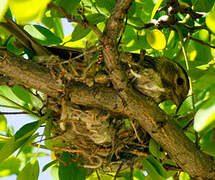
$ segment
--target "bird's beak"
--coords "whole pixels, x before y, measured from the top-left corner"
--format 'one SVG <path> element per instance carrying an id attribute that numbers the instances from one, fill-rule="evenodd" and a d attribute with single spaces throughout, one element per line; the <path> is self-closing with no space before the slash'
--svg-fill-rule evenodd
<path id="1" fill-rule="evenodd" d="M 174 94 L 173 94 L 172 98 L 174 99 L 172 99 L 174 103 L 175 103 L 177 107 L 180 106 L 181 103 L 180 98 L 180 97 Z"/>
<path id="2" fill-rule="evenodd" d="M 173 99 L 172 98 L 173 101 L 176 105 L 177 106 L 176 113 L 177 114 L 183 102 L 183 101 L 182 97 L 176 95 L 174 93 L 172 97 Z"/>

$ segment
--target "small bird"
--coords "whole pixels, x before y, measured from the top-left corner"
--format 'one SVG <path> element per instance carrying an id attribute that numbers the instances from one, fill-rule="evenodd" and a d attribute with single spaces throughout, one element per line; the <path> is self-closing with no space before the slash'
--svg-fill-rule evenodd
<path id="1" fill-rule="evenodd" d="M 142 59 L 138 63 L 140 68 L 133 70 L 131 65 L 132 82 L 135 88 L 142 93 L 152 98 L 155 102 L 159 103 L 168 100 L 173 101 L 179 109 L 180 106 L 186 98 L 189 90 L 189 81 L 188 76 L 185 70 L 177 63 L 167 58 L 163 57 L 153 57 L 144 55 L 144 57 L 139 57 L 142 55 L 132 54 L 132 59 Z"/>

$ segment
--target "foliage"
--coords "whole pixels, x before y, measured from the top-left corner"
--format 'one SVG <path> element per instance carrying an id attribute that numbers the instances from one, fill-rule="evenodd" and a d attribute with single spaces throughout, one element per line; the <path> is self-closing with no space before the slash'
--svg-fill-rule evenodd
<path id="1" fill-rule="evenodd" d="M 214 139 L 215 117 L 215 62 L 214 58 L 215 38 L 214 20 L 215 14 L 215 8 L 214 1 L 196 0 L 183 0 L 179 1 L 181 8 L 187 8 L 191 7 L 196 12 L 201 12 L 201 16 L 197 18 L 193 18 L 189 11 L 177 13 L 176 18 L 180 24 L 173 26 L 168 26 L 168 20 L 164 11 L 159 10 L 166 6 L 167 0 L 135 0 L 130 8 L 125 22 L 119 47 L 120 51 L 139 53 L 141 49 L 145 49 L 148 55 L 155 56 L 165 56 L 182 65 L 187 71 L 191 81 L 191 90 L 190 95 L 183 103 L 178 113 L 181 118 L 175 118 L 177 123 L 184 131 L 187 136 L 200 147 L 202 151 L 213 157 L 215 156 L 215 143 Z M 52 2 L 58 7 L 63 7 L 66 13 L 70 15 L 78 22 L 84 18 L 93 25 L 97 25 L 100 30 L 103 31 L 105 24 L 115 5 L 115 0 L 54 0 L 50 1 L 22 0 L 2 0 L 0 3 L 0 18 L 4 21 L 3 16 L 13 17 L 14 16 L 18 23 L 23 25 L 25 30 L 42 45 L 65 45 L 69 47 L 84 48 L 88 46 L 98 46 L 99 44 L 97 35 L 91 29 L 80 24 L 73 23 L 74 31 L 66 37 L 64 37 L 61 19 L 65 17 L 51 8 L 46 8 L 48 3 Z M 44 136 L 48 139 L 50 135 L 50 122 L 53 116 L 48 112 L 44 114 L 41 112 L 45 99 L 45 95 L 32 89 L 27 90 L 17 85 L 10 87 L 3 85 L 0 88 L 0 106 L 19 109 L 35 118 L 36 121 L 32 123 L 27 123 L 14 134 L 12 134 L 7 124 L 6 118 L 2 115 L 0 117 L 0 129 L 1 133 L 0 140 L 0 176 L 2 177 L 14 174 L 18 175 L 18 179 L 27 179 L 30 175 L 33 179 L 37 179 L 39 174 L 39 165 L 36 158 L 43 155 L 39 153 L 33 154 L 33 148 L 30 147 L 35 144 L 35 140 L 39 135 L 36 131 L 44 123 L 46 127 L 44 133 L 39 136 Z M 134 179 L 172 179 L 180 168 L 172 161 L 166 158 L 165 153 L 159 145 L 152 138 L 148 144 L 150 156 L 142 158 L 140 169 L 134 169 Z M 68 165 L 65 163 L 70 158 L 65 152 L 64 157 L 53 156 L 53 161 L 48 163 L 43 169 L 44 171 L 49 168 L 58 169 L 59 175 L 58 179 L 85 179 L 92 180 L 99 176 L 103 179 L 110 179 L 111 176 L 105 174 L 100 171 L 96 173 L 85 169 L 74 163 Z M 26 49 L 15 44 L 15 38 L 11 38 L 9 33 L 0 26 L 0 31 L 1 45 L 6 47 L 9 51 L 19 55 L 25 53 L 31 58 L 33 54 Z M 174 115 L 176 111 L 176 106 L 169 102 L 165 102 L 159 105 L 167 114 Z M 181 172 L 178 179 L 186 180 L 190 179 L 188 174 Z M 120 172 L 120 179 L 129 179 L 129 172 Z M 51 147 L 50 143 L 55 145 L 59 142 L 47 142 L 47 147 Z M 40 22 L 37 25 L 25 24 L 29 22 Z M 19 150 L 17 156 L 13 156 L 16 150 Z M 141 169 L 148 173 L 143 174 Z M 172 166 L 175 170 L 170 170 Z M 154 22 L 150 26 L 150 22 Z"/>

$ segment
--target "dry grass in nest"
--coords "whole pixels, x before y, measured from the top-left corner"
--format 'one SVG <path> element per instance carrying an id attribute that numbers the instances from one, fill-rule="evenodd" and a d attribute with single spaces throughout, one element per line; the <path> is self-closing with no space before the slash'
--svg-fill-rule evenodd
<path id="1" fill-rule="evenodd" d="M 125 117 L 123 117 L 111 114 L 108 112 L 100 109 L 90 108 L 84 108 L 76 105 L 72 105 L 67 103 L 62 108 L 61 118 L 54 123 L 55 125 L 52 133 L 56 141 L 63 143 L 63 147 L 54 146 L 57 152 L 65 151 L 70 153 L 73 161 L 77 161 L 80 166 L 87 168 L 95 169 L 100 168 L 104 169 L 108 171 L 116 171 L 122 162 L 125 164 L 122 167 L 123 170 L 127 169 L 130 163 L 138 159 L 138 157 L 143 157 L 147 155 L 148 149 L 149 136 L 143 131 L 136 121 L 129 120 Z"/>

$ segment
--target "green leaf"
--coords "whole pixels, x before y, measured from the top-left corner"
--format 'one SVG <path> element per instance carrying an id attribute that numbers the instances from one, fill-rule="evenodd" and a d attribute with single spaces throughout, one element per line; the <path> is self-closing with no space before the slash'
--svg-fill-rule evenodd
<path id="1" fill-rule="evenodd" d="M 25 139 L 25 138 L 30 136 L 37 130 L 39 123 L 39 121 L 36 121 L 26 124 L 19 129 L 16 133 L 14 137 L 15 137 L 15 141 Z"/>
<path id="2" fill-rule="evenodd" d="M 35 157 L 32 161 L 27 164 L 19 174 L 17 178 L 17 180 L 29 180 L 29 177 L 32 180 L 38 180 L 39 174 L 39 164 L 37 159 Z"/>
<path id="3" fill-rule="evenodd" d="M 26 139 L 24 139 L 20 141 L 15 141 L 15 139 L 13 136 L 0 150 L 0 162 L 1 162 L 6 159 L 19 148 L 25 143 Z"/>
<path id="4" fill-rule="evenodd" d="M 214 6 L 211 11 L 210 11 L 206 17 L 206 24 L 210 30 L 214 33 L 215 33 L 215 29 L 214 25 L 215 21 L 215 6 Z"/>
<path id="5" fill-rule="evenodd" d="M 12 90 L 16 96 L 27 104 L 29 103 L 32 104 L 31 97 L 30 98 L 30 93 L 28 91 L 21 87 L 17 85 L 16 85 L 14 86 L 13 86 Z"/>
<path id="6" fill-rule="evenodd" d="M 134 173 L 134 177 L 137 177 L 135 178 L 143 180 L 147 177 L 143 174 L 143 171 L 141 170 L 135 170 Z"/>
<path id="7" fill-rule="evenodd" d="M 48 163 L 43 167 L 42 172 L 47 170 L 49 168 L 56 164 L 58 161 L 59 160 L 54 160 Z"/>
<path id="8" fill-rule="evenodd" d="M 60 161 L 59 172 L 59 179 L 62 180 L 72 180 L 70 179 L 79 180 L 85 180 L 85 179 L 87 175 L 87 173 L 85 169 L 80 167 L 78 167 L 76 163 L 71 163 L 71 164 L 67 166 L 65 165 L 61 162 Z"/>
<path id="9" fill-rule="evenodd" d="M 194 8 L 193 9 L 196 13 L 196 11 L 201 12 L 209 12 L 210 10 L 213 6 L 215 1 L 213 0 L 191 0 Z"/>
<path id="10" fill-rule="evenodd" d="M 37 133 L 33 135 L 26 139 L 25 143 L 21 146 L 17 154 L 15 155 L 17 156 L 27 148 L 39 135 L 39 133 Z"/>
<path id="11" fill-rule="evenodd" d="M 141 16 L 140 16 L 143 22 L 145 23 L 149 23 L 151 20 L 153 10 L 155 5 L 153 0 L 142 0 L 141 3 L 141 4 L 140 8 L 142 9 L 141 14 Z"/>
<path id="12" fill-rule="evenodd" d="M 143 158 L 142 163 L 143 163 L 143 167 L 147 172 L 148 173 L 150 178 L 156 180 L 164 180 L 164 178 L 159 175 L 159 174 L 153 165 L 145 158 Z"/>
<path id="13" fill-rule="evenodd" d="M 71 35 L 71 41 L 76 41 L 81 39 L 87 35 L 91 30 L 87 28 L 83 28 L 79 25 L 76 25 L 75 29 L 74 30 Z"/>
<path id="14" fill-rule="evenodd" d="M 59 175 L 58 177 L 59 171 L 59 167 L 55 166 L 53 167 L 52 167 L 50 172 L 51 176 L 54 180 L 59 180 Z"/>
<path id="15" fill-rule="evenodd" d="M 157 142 L 153 139 L 151 138 L 149 142 L 149 152 L 154 156 L 159 159 L 160 159 L 160 147 Z"/>
<path id="16" fill-rule="evenodd" d="M 159 174 L 161 176 L 165 178 L 168 178 L 167 172 L 163 167 L 159 161 L 157 160 L 152 156 L 149 156 L 145 158 L 153 165 L 153 166 Z"/>
<path id="17" fill-rule="evenodd" d="M 73 14 L 77 13 L 78 8 L 80 4 L 80 0 L 57 0 L 57 2 L 58 6 L 63 7 L 66 11 L 69 15 L 70 14 L 75 15 Z"/>
<path id="18" fill-rule="evenodd" d="M 14 15 L 16 19 L 19 23 L 24 24 L 27 22 L 35 20 L 39 20 L 42 17 L 43 13 L 44 12 L 47 5 L 50 1 L 51 0 L 45 0 L 41 1 L 35 0 L 10 0 L 9 3 L 10 10 L 11 10 L 13 15 Z"/>
<path id="19" fill-rule="evenodd" d="M 7 131 L 7 120 L 4 115 L 0 115 L 0 132 L 3 131 Z"/>
<path id="20" fill-rule="evenodd" d="M 215 126 L 215 96 L 211 96 L 209 100 L 204 103 L 200 109 L 199 109 L 195 115 L 194 120 L 194 127 L 195 131 L 200 132 L 207 129 L 211 128 Z"/>
<path id="21" fill-rule="evenodd" d="M 181 172 L 179 176 L 179 180 L 191 180 L 188 174 L 184 172 Z"/>
<path id="22" fill-rule="evenodd" d="M 87 20 L 91 23 L 93 24 L 97 24 L 103 21 L 105 21 L 105 19 L 106 19 L 104 15 L 100 14 L 96 13 L 98 14 L 92 14 L 87 16 Z"/>
<path id="23" fill-rule="evenodd" d="M 201 146 L 201 150 L 207 154 L 209 154 L 211 156 L 215 156 L 215 141 L 210 141 L 206 143 Z"/>
<path id="24" fill-rule="evenodd" d="M 13 156 L 12 156 L 6 160 L 5 161 L 0 163 L 0 177 L 3 177 L 8 176 L 13 174 L 17 174 L 19 173 L 19 169 L 21 166 L 21 160 Z"/>
<path id="25" fill-rule="evenodd" d="M 51 31 L 46 28 L 43 27 L 39 25 L 25 25 L 24 27 L 24 31 L 25 30 L 41 44 L 44 45 L 49 45 L 58 44 L 62 42 L 62 41 L 58 36 L 54 35 Z"/>
<path id="26" fill-rule="evenodd" d="M 80 167 L 75 163 L 74 162 L 69 165 L 66 165 L 61 162 L 60 161 L 59 170 L 59 179 L 62 180 L 72 180 L 70 179 L 79 180 L 85 180 L 86 176 L 87 176 L 87 172 L 84 168 Z M 61 157 L 61 159 L 65 161 L 65 162 L 69 162 L 71 161 L 71 157 L 69 153 L 65 153 L 65 151 Z"/>
<path id="27" fill-rule="evenodd" d="M 95 3 L 100 12 L 101 12 L 106 15 L 110 15 L 111 14 L 113 7 L 114 9 L 115 4 L 115 0 L 94 0 L 97 2 Z"/>
<path id="28" fill-rule="evenodd" d="M 0 86 L 0 95 L 1 95 L 16 103 L 20 105 L 24 105 L 24 102 L 15 95 L 11 88 L 5 85 L 1 85 L 3 86 Z M 13 103 L 5 100 L 6 99 L 1 98 L 1 100 L 0 104 L 3 105 L 13 106 L 15 107 L 17 106 Z M 18 106 L 17 107 L 18 109 Z"/>
<path id="29" fill-rule="evenodd" d="M 2 18 L 4 15 L 8 8 L 8 6 L 9 0 L 1 0 L 0 3 L 0 20 L 1 22 Z"/>
<path id="30" fill-rule="evenodd" d="M 47 27 L 52 30 L 53 30 L 53 33 L 61 39 L 65 38 L 64 37 L 64 34 L 62 24 L 61 19 L 57 17 L 50 17 L 44 16 L 42 20 L 43 24 L 47 25 L 45 26 Z"/>

